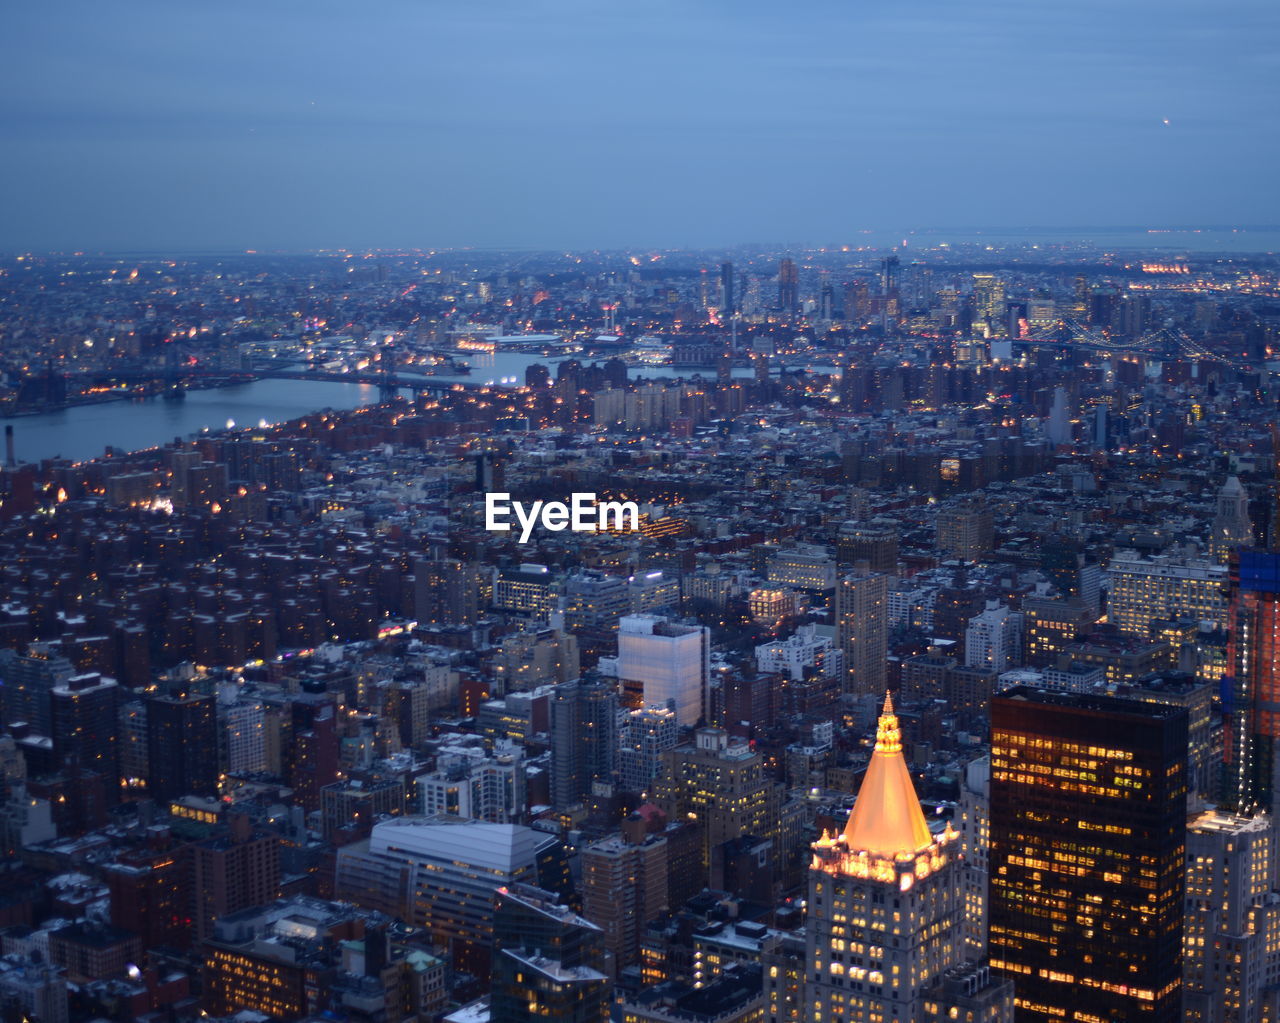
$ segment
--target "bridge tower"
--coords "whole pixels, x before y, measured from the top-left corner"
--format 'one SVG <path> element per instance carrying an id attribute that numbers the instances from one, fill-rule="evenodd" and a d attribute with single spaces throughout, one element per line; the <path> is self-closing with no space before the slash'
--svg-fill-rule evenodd
<path id="1" fill-rule="evenodd" d="M 384 347 L 381 351 L 379 361 L 379 393 L 380 401 L 385 402 L 393 401 L 397 396 L 400 386 L 399 380 L 396 372 L 396 349 L 394 343 Z"/>
<path id="2" fill-rule="evenodd" d="M 182 378 L 182 372 L 180 354 L 178 346 L 174 341 L 170 340 L 164 347 L 164 364 L 162 378 L 164 393 L 168 396 L 185 396 L 185 384 Z"/>

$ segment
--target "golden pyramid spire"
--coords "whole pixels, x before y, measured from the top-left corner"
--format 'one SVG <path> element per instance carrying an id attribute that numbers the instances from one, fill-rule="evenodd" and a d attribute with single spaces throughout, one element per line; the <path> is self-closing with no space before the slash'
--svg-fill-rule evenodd
<path id="1" fill-rule="evenodd" d="M 844 831 L 844 839 L 850 851 L 888 857 L 916 853 L 932 844 L 932 836 L 924 817 L 902 752 L 901 733 L 890 695 L 886 694 L 884 708 L 878 723 L 875 748 L 860 791 Z"/>

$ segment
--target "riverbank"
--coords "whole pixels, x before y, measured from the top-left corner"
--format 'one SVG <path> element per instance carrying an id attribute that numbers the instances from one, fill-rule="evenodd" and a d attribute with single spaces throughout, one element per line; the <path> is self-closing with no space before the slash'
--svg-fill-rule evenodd
<path id="1" fill-rule="evenodd" d="M 253 383 L 261 379 L 260 375 L 248 373 L 222 378 L 208 378 L 183 384 L 179 389 L 166 389 L 137 385 L 123 390 L 112 389 L 101 394 L 81 395 L 75 399 L 56 403 L 46 403 L 38 407 L 13 407 L 0 404 L 0 420 L 20 418 L 41 415 L 83 407 L 125 401 L 142 401 L 158 398 L 165 400 L 184 400 L 188 391 L 219 389 Z"/>
<path id="2" fill-rule="evenodd" d="M 327 408 L 342 410 L 375 404 L 383 399 L 378 386 L 371 384 L 273 378 L 266 375 L 247 381 L 189 390 L 184 401 L 167 401 L 162 395 L 138 396 L 102 396 L 110 400 L 45 409 L 18 416 L 2 415 L 0 419 L 14 426 L 16 450 L 19 460 L 30 461 L 61 457 L 77 461 L 104 456 L 107 447 L 129 451 L 153 448 L 203 431 L 225 428 L 229 421 L 240 425 L 277 424 Z M 535 362 L 548 366 L 553 376 L 561 359 L 510 353 L 477 354 L 469 358 L 469 374 L 439 374 L 434 377 L 442 383 L 522 385 L 527 367 Z M 690 377 L 692 373 L 670 367 L 645 367 L 630 370 L 631 379 L 681 376 Z M 750 369 L 734 368 L 734 376 L 744 378 L 752 374 Z"/>

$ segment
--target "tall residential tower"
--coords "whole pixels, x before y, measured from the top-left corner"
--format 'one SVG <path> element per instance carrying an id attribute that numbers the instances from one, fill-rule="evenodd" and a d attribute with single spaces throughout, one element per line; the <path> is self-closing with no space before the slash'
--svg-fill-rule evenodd
<path id="1" fill-rule="evenodd" d="M 835 602 L 837 638 L 844 658 L 845 692 L 859 695 L 874 694 L 884 691 L 887 671 L 888 576 L 872 572 L 862 563 L 852 573 L 839 580 L 836 587 Z"/>

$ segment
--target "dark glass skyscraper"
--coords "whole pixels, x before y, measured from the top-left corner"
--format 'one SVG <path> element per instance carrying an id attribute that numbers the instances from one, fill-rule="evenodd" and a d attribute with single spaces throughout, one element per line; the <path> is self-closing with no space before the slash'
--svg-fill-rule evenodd
<path id="1" fill-rule="evenodd" d="M 618 700 L 614 686 L 608 683 L 574 680 L 555 687 L 550 707 L 551 733 L 551 804 L 559 810 L 584 801 L 591 794 L 593 782 L 611 778 L 618 740 L 616 720 Z"/>
<path id="2" fill-rule="evenodd" d="M 1280 733 L 1280 588 L 1280 551 L 1241 550 L 1232 560 L 1228 630 L 1227 675 L 1222 682 L 1225 714 L 1223 803 L 1241 814 L 1251 814 L 1260 809 L 1272 809 L 1277 795 L 1275 743 Z"/>
<path id="3" fill-rule="evenodd" d="M 76 671 L 66 658 L 43 655 L 22 656 L 14 650 L 0 650 L 0 707 L 3 711 L 4 723 L 26 722 L 37 734 L 48 736 L 52 731 L 51 708 L 51 694 L 54 687 L 67 681 Z"/>
<path id="4" fill-rule="evenodd" d="M 892 295 L 897 291 L 900 261 L 896 255 L 890 255 L 881 261 L 881 291 L 884 296 Z"/>
<path id="5" fill-rule="evenodd" d="M 213 796 L 217 794 L 218 774 L 218 746 L 215 696 L 200 695 L 182 688 L 175 688 L 150 698 L 147 704 L 147 729 L 150 796 L 159 802 L 167 802 L 185 795 Z"/>
<path id="6" fill-rule="evenodd" d="M 798 305 L 798 271 L 794 260 L 787 258 L 780 260 L 778 276 L 778 301 L 780 309 L 785 312 L 794 312 Z"/>
<path id="7" fill-rule="evenodd" d="M 1097 1023 L 1125 1020 L 1175 1023 L 1181 1019 L 1181 947 L 1185 877 L 1187 711 L 1171 706 L 1017 687 L 993 699 L 990 840 L 990 953 L 992 966 L 1014 977 L 1019 1021 Z"/>
<path id="8" fill-rule="evenodd" d="M 119 801 L 120 786 L 117 711 L 119 688 L 115 680 L 93 673 L 83 673 L 53 687 L 50 693 L 53 747 L 61 765 L 96 773 L 102 780 L 104 793 L 109 804 Z"/>
<path id="9" fill-rule="evenodd" d="M 554 895 L 532 886 L 515 885 L 498 890 L 494 916 L 492 991 L 489 1015 L 492 1023 L 515 1023 L 548 1019 L 570 1023 L 601 1023 L 609 1019 L 612 986 L 606 973 L 602 930 L 557 902 Z"/>
<path id="10" fill-rule="evenodd" d="M 732 262 L 724 262 L 720 268 L 720 295 L 722 306 L 720 311 L 722 319 L 726 319 L 736 311 L 736 300 L 734 284 L 734 268 Z"/>

